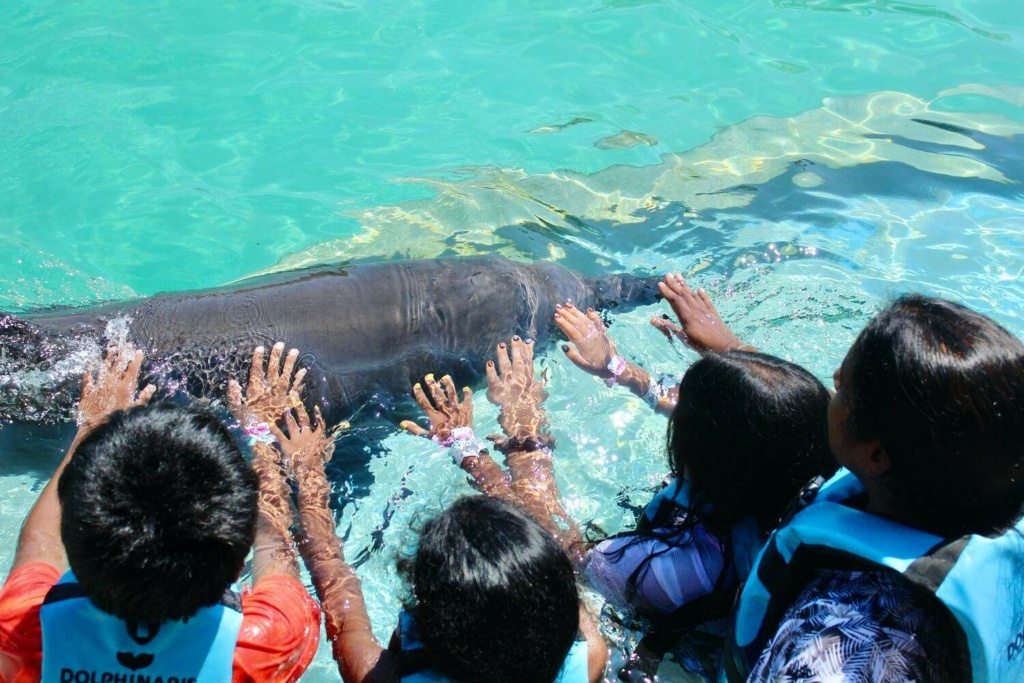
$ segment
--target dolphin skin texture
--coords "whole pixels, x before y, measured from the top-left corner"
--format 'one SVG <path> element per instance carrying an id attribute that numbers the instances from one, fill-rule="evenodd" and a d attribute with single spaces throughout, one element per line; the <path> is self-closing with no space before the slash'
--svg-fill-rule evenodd
<path id="1" fill-rule="evenodd" d="M 158 385 L 158 397 L 223 398 L 228 378 L 245 378 L 253 348 L 280 341 L 303 352 L 299 365 L 307 368 L 307 398 L 322 403 L 328 421 L 344 419 L 379 391 L 396 396 L 407 394 L 425 373 L 451 374 L 459 386 L 480 382 L 484 364 L 498 342 L 519 335 L 542 344 L 548 339 L 555 304 L 570 301 L 579 307 L 610 308 L 652 304 L 657 298 L 657 278 L 615 275 L 587 279 L 553 262 L 523 264 L 500 258 L 482 257 L 387 262 L 296 271 L 197 292 L 159 294 L 149 298 L 85 308 L 38 311 L 19 316 L 0 315 L 0 422 L 55 423 L 73 420 L 83 371 L 109 343 L 128 342 L 146 351 L 145 379 Z"/>

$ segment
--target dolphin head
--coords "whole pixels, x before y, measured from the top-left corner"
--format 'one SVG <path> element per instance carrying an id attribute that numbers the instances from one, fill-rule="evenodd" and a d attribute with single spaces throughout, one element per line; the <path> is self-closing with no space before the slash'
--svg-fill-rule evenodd
<path id="1" fill-rule="evenodd" d="M 585 281 L 587 285 L 594 294 L 595 308 L 624 308 L 628 309 L 643 305 L 653 304 L 662 298 L 657 285 L 661 278 L 656 276 L 643 277 L 620 273 L 590 278 Z"/>

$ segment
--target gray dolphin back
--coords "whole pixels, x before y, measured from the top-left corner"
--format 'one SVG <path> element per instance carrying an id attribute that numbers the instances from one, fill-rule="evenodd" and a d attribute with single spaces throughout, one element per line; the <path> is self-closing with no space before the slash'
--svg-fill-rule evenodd
<path id="1" fill-rule="evenodd" d="M 228 379 L 245 377 L 252 348 L 281 341 L 302 351 L 313 399 L 326 404 L 328 415 L 340 419 L 378 392 L 408 394 L 412 384 L 428 372 L 451 373 L 458 383 L 473 384 L 480 380 L 484 363 L 498 342 L 517 334 L 544 343 L 550 335 L 555 304 L 569 300 L 582 307 L 630 307 L 656 301 L 656 279 L 619 274 L 587 279 L 554 263 L 521 264 L 500 258 L 464 258 L 376 263 L 294 272 L 199 292 L 162 294 L 146 299 L 89 308 L 39 312 L 18 318 L 0 315 L 0 421 L 63 421 L 72 419 L 82 371 L 109 341 L 125 340 L 147 351 L 146 378 L 159 384 L 162 395 L 183 394 L 192 398 L 220 398 Z"/>

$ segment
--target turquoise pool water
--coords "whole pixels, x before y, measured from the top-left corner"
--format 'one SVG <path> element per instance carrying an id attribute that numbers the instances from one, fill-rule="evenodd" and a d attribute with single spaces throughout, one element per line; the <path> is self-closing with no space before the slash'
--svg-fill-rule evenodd
<path id="1" fill-rule="evenodd" d="M 842 0 L 397 2 L 389 0 L 129 4 L 98 0 L 73 3 L 11 0 L 0 5 L 0 310 L 9 312 L 219 285 L 253 273 L 323 262 L 496 253 L 522 259 L 554 258 L 583 271 L 684 272 L 709 289 L 743 338 L 828 376 L 863 322 L 891 296 L 913 288 L 948 296 L 978 308 L 1024 335 L 1024 201 L 1021 190 L 1024 130 L 1024 7 L 1016 0 Z M 555 352 L 546 358 L 561 485 L 577 518 L 613 532 L 630 520 L 625 503 L 641 504 L 664 471 L 663 423 L 630 397 L 581 376 Z M 373 439 L 366 472 L 338 485 L 346 504 L 340 525 L 350 557 L 359 559 L 378 634 L 391 631 L 398 598 L 392 561 L 407 546 L 410 525 L 468 488 L 454 467 L 416 438 L 377 432 L 351 436 L 352 445 Z M 20 521 L 55 461 L 41 438 L 36 459 L 6 454 L 0 433 L 0 575 L 6 572 Z M 656 371 L 679 371 L 693 356 L 666 344 L 645 322 L 659 307 L 617 316 L 611 332 L 624 350 Z M 337 679 L 324 646 L 307 679 Z M 479 421 L 490 425 L 495 412 L 481 399 Z"/>

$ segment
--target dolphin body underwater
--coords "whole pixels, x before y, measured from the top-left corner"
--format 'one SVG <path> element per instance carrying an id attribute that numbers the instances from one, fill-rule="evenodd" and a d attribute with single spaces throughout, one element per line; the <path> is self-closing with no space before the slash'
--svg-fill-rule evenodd
<path id="1" fill-rule="evenodd" d="M 344 419 L 376 395 L 404 396 L 426 373 L 451 374 L 459 386 L 480 382 L 484 364 L 498 342 L 517 334 L 543 343 L 548 339 L 555 305 L 569 300 L 581 308 L 632 307 L 658 300 L 657 279 L 620 274 L 587 279 L 553 262 L 524 264 L 493 257 L 386 262 L 295 271 L 208 290 L 159 294 L 148 298 L 91 307 L 37 311 L 18 317 L 0 314 L 0 423 L 56 423 L 73 421 L 83 372 L 108 343 L 126 341 L 145 351 L 144 380 L 158 385 L 157 399 L 178 396 L 205 399 L 223 398 L 228 378 L 245 379 L 253 347 L 281 341 L 302 351 L 300 366 L 309 368 L 306 384 L 307 399 L 321 403 L 328 423 Z"/>

